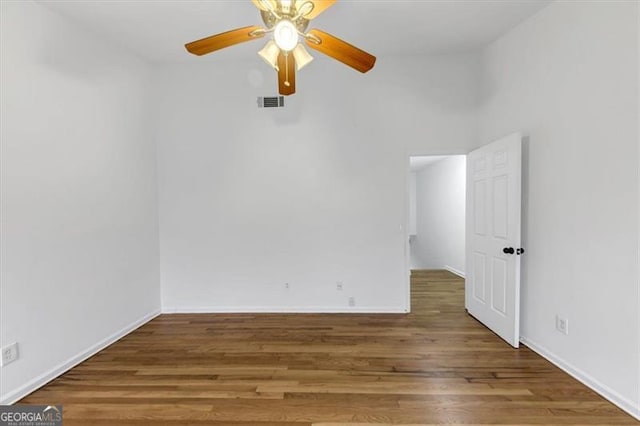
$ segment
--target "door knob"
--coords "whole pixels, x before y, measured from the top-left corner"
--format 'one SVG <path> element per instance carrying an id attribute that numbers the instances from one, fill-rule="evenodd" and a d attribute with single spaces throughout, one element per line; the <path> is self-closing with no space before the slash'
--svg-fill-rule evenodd
<path id="1" fill-rule="evenodd" d="M 503 253 L 508 254 L 514 254 L 515 252 L 513 247 L 506 247 L 504 248 L 503 249 Z"/>
<path id="2" fill-rule="evenodd" d="M 518 255 L 522 255 L 525 251 L 525 249 L 523 248 L 519 248 L 516 250 L 516 254 Z"/>

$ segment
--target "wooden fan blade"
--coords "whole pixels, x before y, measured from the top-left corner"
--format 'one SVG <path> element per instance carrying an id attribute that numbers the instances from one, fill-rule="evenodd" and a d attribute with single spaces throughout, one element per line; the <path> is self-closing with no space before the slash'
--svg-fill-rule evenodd
<path id="1" fill-rule="evenodd" d="M 297 0 L 301 4 L 307 1 L 313 2 L 314 7 L 312 11 L 303 18 L 308 19 L 314 19 L 323 12 L 334 4 L 338 0 Z"/>
<path id="2" fill-rule="evenodd" d="M 290 95 L 295 93 L 295 85 L 296 81 L 295 70 L 295 60 L 292 54 L 285 55 L 284 53 L 280 52 L 278 58 L 278 73 L 279 93 L 282 95 Z"/>
<path id="3" fill-rule="evenodd" d="M 311 40 L 309 38 L 305 39 L 307 46 L 311 48 L 327 55 L 363 73 L 368 71 L 373 68 L 376 58 L 368 53 L 323 31 L 317 29 L 313 29 L 308 32 L 312 37 Z M 314 37 L 321 41 L 319 44 L 313 41 Z"/>
<path id="4" fill-rule="evenodd" d="M 185 45 L 186 49 L 192 54 L 200 56 L 240 43 L 263 37 L 266 33 L 260 32 L 254 34 L 251 32 L 262 29 L 258 26 L 249 26 L 229 31 L 191 42 Z"/>

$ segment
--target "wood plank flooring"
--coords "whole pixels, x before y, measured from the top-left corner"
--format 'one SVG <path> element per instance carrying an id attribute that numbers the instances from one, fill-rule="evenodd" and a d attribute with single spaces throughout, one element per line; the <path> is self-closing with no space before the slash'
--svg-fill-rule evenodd
<path id="1" fill-rule="evenodd" d="M 515 351 L 465 313 L 463 280 L 445 271 L 420 271 L 412 274 L 412 314 L 331 314 L 186 314 L 162 315 L 22 400 L 26 404 L 64 404 L 64 426 L 151 425 L 157 426 L 180 425 L 289 426 L 461 424 L 616 425 L 640 423 L 525 347 Z"/>

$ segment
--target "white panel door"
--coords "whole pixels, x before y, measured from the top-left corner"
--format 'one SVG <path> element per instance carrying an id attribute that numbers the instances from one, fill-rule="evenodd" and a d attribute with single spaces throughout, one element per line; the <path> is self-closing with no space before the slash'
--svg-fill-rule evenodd
<path id="1" fill-rule="evenodd" d="M 465 304 L 469 313 L 514 347 L 519 347 L 520 269 L 520 256 L 524 251 L 521 246 L 521 134 L 513 134 L 468 153 L 467 164 L 466 261 Z"/>

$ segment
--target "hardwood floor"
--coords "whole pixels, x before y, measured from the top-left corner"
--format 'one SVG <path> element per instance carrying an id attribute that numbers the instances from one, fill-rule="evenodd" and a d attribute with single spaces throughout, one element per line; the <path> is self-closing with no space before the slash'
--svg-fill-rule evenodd
<path id="1" fill-rule="evenodd" d="M 463 281 L 445 270 L 413 273 L 412 278 L 412 313 L 371 315 L 267 314 L 186 314 L 162 315 L 21 401 L 30 404 L 64 404 L 64 425 L 157 425 L 285 425 L 452 424 L 622 425 L 640 423 L 528 349 L 514 350 L 465 313 Z"/>

